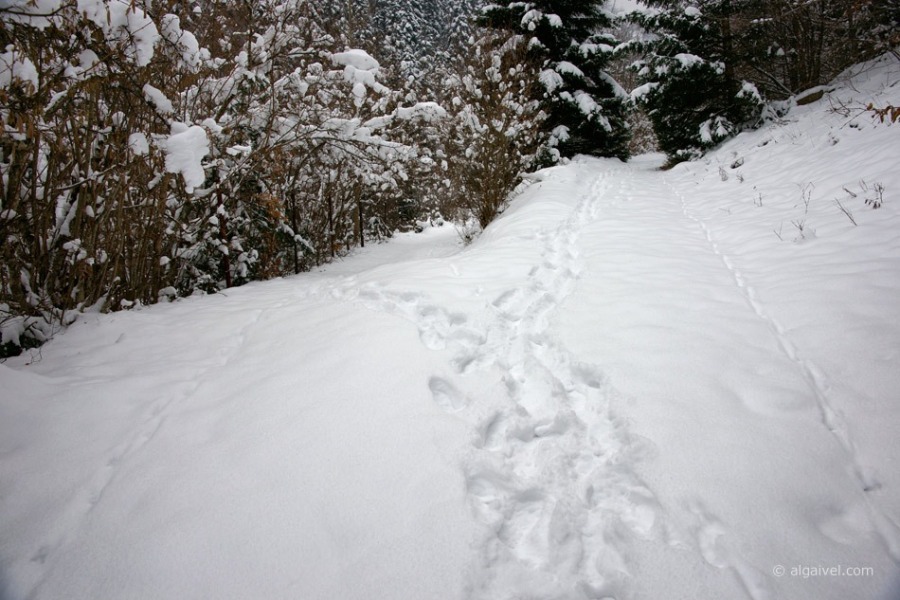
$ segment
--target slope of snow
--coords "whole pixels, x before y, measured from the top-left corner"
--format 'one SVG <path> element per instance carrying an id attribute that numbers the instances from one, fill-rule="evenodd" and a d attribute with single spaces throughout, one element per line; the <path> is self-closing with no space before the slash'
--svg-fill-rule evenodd
<path id="1" fill-rule="evenodd" d="M 402 236 L 313 273 L 130 312 L 86 316 L 44 348 L 0 366 L 0 598 L 361 598 L 888 599 L 900 562 L 900 356 L 900 174 L 895 170 L 900 128 L 878 124 L 857 108 L 867 103 L 900 105 L 900 65 L 892 59 L 870 65 L 817 103 L 794 110 L 783 123 L 740 136 L 703 160 L 660 172 L 661 156 L 641 157 L 631 162 L 588 159 L 546 170 L 476 242 L 463 251 L 449 226 Z M 883 187 L 881 208 L 868 206 Z"/>

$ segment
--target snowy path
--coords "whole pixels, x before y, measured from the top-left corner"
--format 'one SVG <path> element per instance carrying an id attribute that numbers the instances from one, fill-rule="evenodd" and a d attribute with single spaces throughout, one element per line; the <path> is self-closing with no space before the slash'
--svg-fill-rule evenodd
<path id="1" fill-rule="evenodd" d="M 896 504 L 872 497 L 882 488 L 873 467 L 862 462 L 842 417 L 833 409 L 821 370 L 797 349 L 787 329 L 769 315 L 752 282 L 721 247 L 680 188 L 650 160 L 626 165 L 582 164 L 577 182 L 564 182 L 575 193 L 556 225 L 544 224 L 533 237 L 533 258 L 513 280 L 497 271 L 490 291 L 478 287 L 468 310 L 443 306 L 394 282 L 389 292 L 378 285 L 361 288 L 357 296 L 368 308 L 401 316 L 415 323 L 427 349 L 448 349 L 454 375 L 431 375 L 428 386 L 437 405 L 469 424 L 472 448 L 462 462 L 469 502 L 482 529 L 470 586 L 472 598 L 699 597 L 769 598 L 874 595 L 896 569 L 898 534 Z M 772 577 L 773 568 L 787 564 L 876 568 L 882 577 L 863 581 Z M 458 276 L 468 262 L 464 254 L 450 270 Z"/>
<path id="2" fill-rule="evenodd" d="M 1 599 L 222 598 L 552 600 L 610 599 L 889 600 L 888 585 L 900 570 L 900 368 L 900 202 L 887 203 L 877 212 L 854 205 L 858 227 L 834 207 L 832 196 L 862 180 L 900 189 L 890 156 L 873 158 L 859 149 L 895 141 L 897 128 L 817 146 L 816 155 L 837 168 L 821 168 L 795 145 L 788 127 L 742 137 L 707 160 L 661 173 L 659 156 L 631 161 L 583 160 L 548 170 L 470 247 L 462 250 L 449 227 L 401 237 L 314 273 L 114 315 L 89 315 L 39 352 L 0 364 L 0 583 Z M 807 237 L 793 242 L 773 229 L 804 218 Z M 812 180 L 819 186 L 811 206 L 796 202 Z M 841 569 L 841 574 L 809 574 L 814 569 Z M 802 126 L 815 134 L 819 119 Z"/>
<path id="3" fill-rule="evenodd" d="M 524 279 L 493 295 L 477 329 L 465 326 L 473 320 L 463 313 L 452 313 L 431 305 L 419 306 L 415 294 L 389 294 L 363 289 L 359 295 L 369 307 L 405 316 L 416 323 L 427 347 L 435 349 L 450 345 L 456 370 L 461 375 L 490 368 L 502 379 L 502 387 L 466 395 L 448 378 L 434 375 L 428 381 L 435 402 L 449 413 L 459 415 L 473 428 L 471 449 L 463 463 L 467 493 L 476 517 L 485 528 L 471 590 L 475 597 L 598 597 L 611 591 L 624 565 L 616 550 L 617 527 L 623 524 L 645 537 L 653 523 L 652 495 L 628 468 L 636 449 L 621 421 L 609 411 L 610 390 L 598 369 L 580 362 L 548 335 L 549 320 L 575 288 L 579 269 L 579 238 L 582 230 L 596 217 L 597 206 L 618 174 L 613 170 L 596 176 L 560 224 L 540 229 L 534 240 L 539 254 Z"/>
<path id="4" fill-rule="evenodd" d="M 586 232 L 585 256 L 591 266 L 560 322 L 562 337 L 582 359 L 605 366 L 616 389 L 625 396 L 634 435 L 651 440 L 658 451 L 638 469 L 661 506 L 659 537 L 673 547 L 693 547 L 709 566 L 732 574 L 733 590 L 725 578 L 707 580 L 719 589 L 711 597 L 779 598 L 784 597 L 846 597 L 877 593 L 880 585 L 851 579 L 779 579 L 770 577 L 776 565 L 817 564 L 856 566 L 877 564 L 888 577 L 896 571 L 900 533 L 896 499 L 871 497 L 881 488 L 873 467 L 862 462 L 843 418 L 833 409 L 821 370 L 796 347 L 788 330 L 772 317 L 750 279 L 721 247 L 682 189 L 697 190 L 691 182 L 674 181 L 637 163 L 601 205 L 605 217 Z M 639 597 L 692 597 L 694 580 L 681 589 L 670 580 L 655 588 L 653 575 L 662 567 L 657 548 L 631 557 L 629 571 L 638 582 Z M 683 555 L 670 554 L 664 561 L 670 571 L 696 573 L 698 567 Z M 593 321 L 597 337 L 584 330 Z M 891 470 L 890 460 L 879 465 Z"/>

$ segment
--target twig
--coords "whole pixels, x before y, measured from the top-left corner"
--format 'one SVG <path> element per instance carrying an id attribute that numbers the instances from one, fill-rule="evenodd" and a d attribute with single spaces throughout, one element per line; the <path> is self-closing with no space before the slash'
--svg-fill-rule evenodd
<path id="1" fill-rule="evenodd" d="M 851 212 L 845 207 L 842 204 L 839 199 L 835 199 L 835 202 L 840 209 L 848 218 L 855 227 L 859 224 L 855 220 Z"/>

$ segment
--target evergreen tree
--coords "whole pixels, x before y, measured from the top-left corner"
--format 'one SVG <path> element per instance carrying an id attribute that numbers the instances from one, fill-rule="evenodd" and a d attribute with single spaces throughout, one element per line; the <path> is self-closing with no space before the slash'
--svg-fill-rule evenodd
<path id="1" fill-rule="evenodd" d="M 543 86 L 542 101 L 548 117 L 545 125 L 554 135 L 560 155 L 569 156 L 579 153 L 627 158 L 629 134 L 627 119 L 629 100 L 622 87 L 605 71 L 617 44 L 613 36 L 601 30 L 612 25 L 612 16 L 603 9 L 601 2 L 576 0 L 539 0 L 529 3 L 513 2 L 485 7 L 479 20 L 482 25 L 515 33 L 528 40 L 529 56 L 541 69 L 539 78 Z"/>
<path id="2" fill-rule="evenodd" d="M 446 21 L 446 29 L 447 49 L 452 59 L 457 59 L 467 44 L 474 31 L 474 21 L 484 3 L 483 0 L 448 0 L 444 14 Z"/>
<path id="3" fill-rule="evenodd" d="M 730 20 L 740 0 L 708 0 L 690 4 L 677 0 L 651 0 L 661 10 L 647 14 L 638 14 L 634 18 L 654 36 L 648 41 L 631 43 L 631 48 L 639 47 L 645 58 L 634 63 L 640 86 L 631 94 L 650 116 L 661 149 L 674 161 L 690 159 L 758 121 L 763 107 L 762 98 L 753 83 L 740 80 L 736 74 L 734 56 L 734 37 Z"/>
<path id="4" fill-rule="evenodd" d="M 472 34 L 471 22 L 482 0 L 316 0 L 327 23 L 326 27 L 334 38 L 348 47 L 365 49 L 385 67 L 387 81 L 394 89 L 406 88 L 413 92 L 410 101 L 420 98 L 431 98 L 440 90 L 450 70 Z"/>

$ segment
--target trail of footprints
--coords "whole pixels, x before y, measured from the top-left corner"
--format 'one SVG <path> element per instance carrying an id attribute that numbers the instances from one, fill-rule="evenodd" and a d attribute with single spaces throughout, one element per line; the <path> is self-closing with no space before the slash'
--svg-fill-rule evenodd
<path id="1" fill-rule="evenodd" d="M 812 361 L 802 358 L 781 323 L 767 312 L 760 301 L 757 292 L 731 258 L 721 250 L 718 242 L 705 222 L 690 211 L 685 197 L 678 188 L 666 182 L 667 186 L 680 201 L 682 212 L 686 218 L 698 225 L 712 252 L 719 257 L 731 275 L 735 285 L 758 318 L 766 324 L 784 355 L 795 364 L 816 400 L 823 426 L 831 433 L 843 449 L 859 489 L 865 494 L 864 500 L 868 515 L 889 554 L 896 560 L 900 560 L 900 526 L 892 521 L 868 496 L 869 492 L 880 489 L 881 484 L 872 469 L 861 461 L 855 442 L 843 417 L 833 406 L 829 394 L 829 386 L 823 373 Z"/>
<path id="2" fill-rule="evenodd" d="M 609 409 L 615 393 L 599 369 L 579 362 L 546 333 L 551 314 L 574 289 L 579 271 L 577 239 L 581 229 L 596 216 L 596 199 L 606 190 L 607 179 L 597 178 L 565 223 L 537 235 L 543 254 L 523 285 L 507 290 L 488 304 L 482 327 L 474 325 L 466 315 L 447 311 L 418 294 L 393 292 L 374 286 L 364 286 L 355 297 L 372 309 L 399 315 L 415 323 L 426 348 L 452 350 L 454 367 L 460 374 L 495 367 L 502 373 L 502 392 L 471 398 L 445 377 L 432 376 L 427 385 L 437 406 L 468 421 L 473 428 L 472 445 L 463 467 L 470 506 L 484 529 L 468 592 L 471 598 L 608 598 L 623 594 L 627 569 L 618 551 L 629 536 L 651 537 L 658 510 L 653 495 L 630 468 L 640 451 L 640 444 L 629 436 L 627 428 Z"/>
<path id="3" fill-rule="evenodd" d="M 288 304 L 290 300 L 283 300 L 272 306 L 253 311 L 231 347 L 224 348 L 218 357 L 204 366 L 197 377 L 151 405 L 139 426 L 133 431 L 123 436 L 123 440 L 108 451 L 106 462 L 97 468 L 85 481 L 62 510 L 58 522 L 52 524 L 41 542 L 31 556 L 31 562 L 44 572 L 37 576 L 28 597 L 36 596 L 68 545 L 79 536 L 89 516 L 96 508 L 111 485 L 116 481 L 121 467 L 126 461 L 144 451 L 162 429 L 172 410 L 196 391 L 209 374 L 218 368 L 224 368 L 240 354 L 249 333 L 267 310 L 276 310 Z"/>

